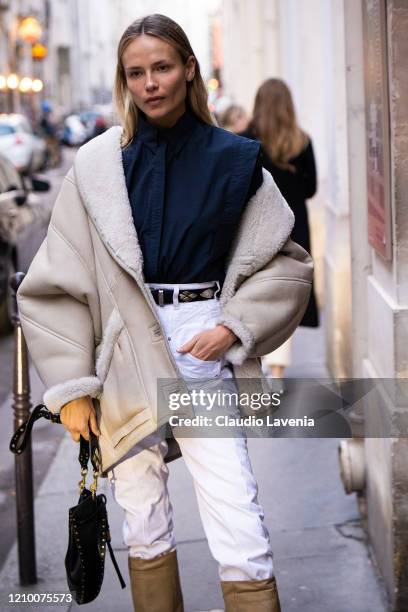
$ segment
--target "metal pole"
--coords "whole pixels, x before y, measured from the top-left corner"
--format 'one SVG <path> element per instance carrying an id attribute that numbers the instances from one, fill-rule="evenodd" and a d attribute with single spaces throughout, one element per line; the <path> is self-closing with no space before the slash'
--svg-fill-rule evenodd
<path id="1" fill-rule="evenodd" d="M 18 556 L 20 583 L 23 586 L 37 583 L 35 547 L 34 500 L 33 491 L 32 457 L 31 441 L 29 441 L 24 452 L 15 456 L 15 472 L 16 494 L 17 522 Z M 12 276 L 10 283 L 13 293 L 13 322 L 15 329 L 14 372 L 13 391 L 14 430 L 18 429 L 29 417 L 31 408 L 28 358 L 26 345 L 21 326 L 16 298 L 17 290 L 26 274 L 19 272 Z"/>

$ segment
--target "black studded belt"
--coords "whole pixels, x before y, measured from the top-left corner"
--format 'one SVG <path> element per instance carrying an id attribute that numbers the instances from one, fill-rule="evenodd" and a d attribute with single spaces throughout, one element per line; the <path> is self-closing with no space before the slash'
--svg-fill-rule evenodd
<path id="1" fill-rule="evenodd" d="M 179 289 L 178 294 L 174 288 L 157 288 L 149 287 L 154 300 L 158 305 L 163 306 L 167 304 L 182 303 L 192 302 L 213 299 L 216 295 L 217 291 L 219 291 L 219 287 L 216 282 L 213 285 L 208 287 L 195 289 Z"/>

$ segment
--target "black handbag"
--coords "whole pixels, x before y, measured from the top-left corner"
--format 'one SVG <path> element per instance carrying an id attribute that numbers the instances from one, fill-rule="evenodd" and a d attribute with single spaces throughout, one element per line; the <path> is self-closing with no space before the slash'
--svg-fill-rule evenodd
<path id="1" fill-rule="evenodd" d="M 122 588 L 126 586 L 116 561 L 112 548 L 106 506 L 106 495 L 97 493 L 97 484 L 101 462 L 97 437 L 90 431 L 90 442 L 86 441 L 81 435 L 80 440 L 79 461 L 81 468 L 81 479 L 79 483 L 80 494 L 78 504 L 69 509 L 69 540 L 65 560 L 65 565 L 68 587 L 77 604 L 84 604 L 93 601 L 99 594 L 104 577 L 105 557 L 107 547 Z M 11 439 L 10 446 L 11 453 L 19 454 L 24 451 L 30 434 L 35 421 L 42 417 L 57 423 L 61 422 L 58 414 L 51 413 L 44 405 L 40 404 L 32 411 L 28 420 L 20 426 Z M 86 480 L 89 458 L 93 469 L 93 483 L 86 489 Z"/>

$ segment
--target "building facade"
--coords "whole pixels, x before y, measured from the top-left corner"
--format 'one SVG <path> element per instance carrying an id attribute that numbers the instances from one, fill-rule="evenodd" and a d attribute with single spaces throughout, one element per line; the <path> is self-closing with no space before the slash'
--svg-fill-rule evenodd
<path id="1" fill-rule="evenodd" d="M 58 115 L 89 108 L 96 104 L 111 104 L 118 41 L 125 28 L 137 18 L 152 13 L 163 13 L 176 20 L 185 30 L 199 59 L 205 81 L 213 75 L 211 19 L 221 0 L 204 0 L 199 3 L 192 3 L 185 0 L 175 0 L 170 3 L 163 0 L 142 0 L 136 3 L 131 0 L 42 0 L 0 0 L 0 75 L 15 72 L 19 75 L 39 76 L 44 84 L 44 90 L 30 99 L 17 90 L 13 95 L 0 89 L 0 111 L 31 112 L 31 105 L 38 114 L 40 100 L 45 99 L 50 101 Z M 20 40 L 18 34 L 18 28 L 23 17 L 34 16 L 42 26 L 41 42 L 47 47 L 48 53 L 44 60 L 37 62 L 31 59 L 31 44 Z"/>
<path id="2" fill-rule="evenodd" d="M 393 610 L 408 610 L 407 537 L 408 507 L 404 500 L 408 491 L 406 471 L 408 446 L 404 436 L 408 405 L 403 394 L 393 394 L 397 381 L 406 378 L 408 362 L 408 208 L 407 204 L 408 56 L 408 3 L 404 0 L 278 0 L 270 2 L 266 13 L 263 0 L 251 1 L 252 16 L 246 20 L 242 13 L 245 2 L 224 1 L 223 13 L 230 32 L 224 43 L 232 37 L 247 41 L 247 53 L 226 48 L 229 64 L 225 71 L 226 87 L 235 100 L 250 107 L 257 87 L 267 77 L 282 77 L 289 85 L 293 93 L 300 123 L 312 137 L 318 163 L 319 191 L 309 203 L 312 231 L 312 245 L 316 268 L 319 301 L 324 310 L 324 330 L 329 371 L 334 378 L 374 378 L 383 392 L 368 400 L 363 409 L 365 437 L 361 450 L 365 480 L 363 493 L 367 503 L 367 527 L 372 551 L 387 587 Z M 248 91 L 236 77 L 240 69 L 247 76 Z M 275 39 L 268 42 L 270 50 L 262 43 L 268 32 Z"/>

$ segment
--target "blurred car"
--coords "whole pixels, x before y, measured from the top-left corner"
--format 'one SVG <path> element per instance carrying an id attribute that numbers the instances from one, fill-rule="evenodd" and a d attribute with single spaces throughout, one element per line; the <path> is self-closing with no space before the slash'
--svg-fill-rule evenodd
<path id="1" fill-rule="evenodd" d="M 64 126 L 62 135 L 59 139 L 65 144 L 72 146 L 79 146 L 83 144 L 104 131 L 112 125 L 111 112 L 111 105 L 101 105 L 92 109 L 82 110 L 71 114 L 66 117 L 64 121 Z"/>
<path id="2" fill-rule="evenodd" d="M 51 210 L 44 206 L 38 195 L 32 192 L 31 187 L 36 187 L 35 178 L 28 189 L 28 181 L 18 173 L 13 164 L 4 156 L 0 154 L 0 333 L 4 334 L 11 330 L 12 300 L 10 285 L 10 278 L 17 271 L 26 272 L 33 258 L 45 236 L 49 222 Z M 37 185 L 41 190 L 45 190 L 47 185 L 46 181 L 38 180 Z"/>
<path id="3" fill-rule="evenodd" d="M 101 115 L 97 111 L 93 110 L 85 110 L 78 113 L 81 121 L 85 127 L 87 135 L 87 139 L 91 138 L 93 135 L 96 123 L 98 119 Z"/>
<path id="4" fill-rule="evenodd" d="M 43 138 L 38 135 L 32 128 L 29 121 L 24 115 L 18 114 L 10 114 L 2 113 L 0 116 L 0 152 L 4 155 L 11 161 L 18 171 L 28 174 L 31 172 L 43 169 L 46 162 L 46 144 Z"/>
<path id="5" fill-rule="evenodd" d="M 87 131 L 78 114 L 72 114 L 65 117 L 62 138 L 62 142 L 67 145 L 72 146 L 79 146 L 84 143 L 87 139 Z"/>

